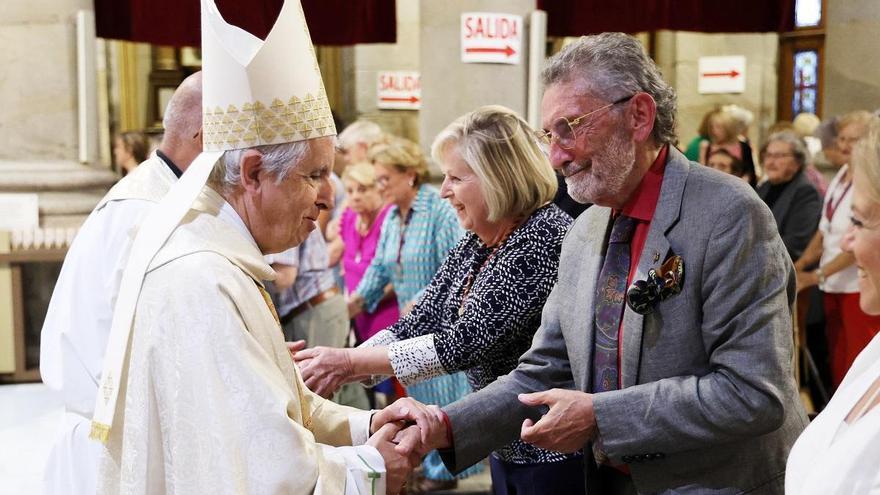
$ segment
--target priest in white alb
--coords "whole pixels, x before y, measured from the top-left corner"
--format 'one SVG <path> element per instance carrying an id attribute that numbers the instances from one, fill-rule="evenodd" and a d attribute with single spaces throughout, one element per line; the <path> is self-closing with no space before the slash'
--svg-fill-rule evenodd
<path id="1" fill-rule="evenodd" d="M 150 209 L 158 203 L 201 151 L 202 101 L 201 73 L 197 72 L 183 81 L 170 100 L 163 116 L 164 137 L 156 152 L 111 188 L 82 225 L 66 256 L 50 302 L 41 335 L 40 371 L 43 382 L 63 399 L 66 409 L 44 470 L 43 495 L 95 495 L 100 445 L 88 438 L 117 291 L 136 228 Z"/>
<path id="2" fill-rule="evenodd" d="M 275 310 L 262 284 L 275 276 L 262 257 L 300 244 L 315 227 L 318 214 L 333 205 L 329 175 L 333 165 L 335 130 L 299 1 L 287 0 L 265 42 L 225 22 L 211 0 L 202 0 L 204 151 L 140 226 L 120 287 L 91 430 L 92 436 L 105 442 L 98 482 L 98 493 L 148 494 L 259 493 L 323 494 L 396 493 L 416 459 L 392 442 L 401 425 L 392 420 L 407 419 L 423 424 L 425 432 L 438 426 L 439 419 L 426 411 L 388 409 L 375 414 L 335 404 L 308 391 L 286 348 Z"/>

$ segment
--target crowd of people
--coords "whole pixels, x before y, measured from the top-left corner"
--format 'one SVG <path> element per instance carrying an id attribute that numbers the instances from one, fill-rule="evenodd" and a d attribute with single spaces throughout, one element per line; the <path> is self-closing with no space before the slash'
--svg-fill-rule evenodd
<path id="1" fill-rule="evenodd" d="M 488 463 L 496 494 L 581 493 L 869 493 L 880 488 L 880 260 L 880 118 L 864 111 L 821 122 L 807 116 L 775 127 L 756 152 L 748 138 L 752 115 L 736 105 L 714 109 L 704 117 L 699 136 L 679 150 L 676 129 L 677 96 L 635 38 L 618 32 L 583 37 L 552 57 L 543 73 L 542 129 L 532 129 L 515 111 L 496 105 L 477 108 L 452 122 L 433 139 L 430 155 L 444 177 L 438 187 L 431 183 L 429 160 L 418 144 L 360 119 L 333 137 L 332 123 L 307 136 L 277 135 L 253 147 L 216 140 L 202 120 L 202 93 L 216 99 L 224 87 L 209 67 L 185 80 L 168 105 L 160 148 L 114 187 L 85 223 L 64 264 L 43 331 L 41 365 L 44 381 L 67 397 L 66 423 L 46 471 L 48 493 L 124 492 L 375 493 L 377 480 L 388 493 L 447 490 Z M 126 338 L 117 340 L 118 292 L 124 294 L 132 259 L 140 258 L 141 228 L 179 204 L 183 220 L 147 260 Z M 832 398 L 811 424 L 802 402 L 792 355 L 802 347 L 821 364 L 820 348 L 827 349 Z M 206 167 L 203 157 L 214 150 L 203 187 L 189 180 Z M 814 164 L 834 166 L 837 175 L 826 184 Z M 110 356 L 119 357 L 124 374 L 108 378 Z M 87 422 L 103 410 L 118 411 L 109 423 Z M 809 302 L 826 323 L 809 326 Z M 814 333 L 796 340 L 798 324 Z M 181 204 L 188 187 L 196 199 Z M 89 433 L 107 443 L 88 442 Z"/>

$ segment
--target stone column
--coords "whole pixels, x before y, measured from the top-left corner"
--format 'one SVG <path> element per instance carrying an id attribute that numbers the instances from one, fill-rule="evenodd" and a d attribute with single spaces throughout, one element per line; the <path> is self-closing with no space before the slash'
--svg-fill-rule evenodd
<path id="1" fill-rule="evenodd" d="M 93 9 L 92 0 L 3 0 L 0 6 L 0 64 L 3 68 L 0 83 L 0 193 L 14 192 L 35 193 L 39 196 L 40 227 L 77 227 L 117 177 L 97 164 L 79 164 L 77 77 L 76 11 Z M 38 363 L 39 333 L 45 312 L 58 272 L 59 263 L 44 263 L 37 260 L 61 259 L 54 245 L 24 249 L 0 263 L 0 349 L 0 380 L 6 372 L 17 371 L 16 379 L 32 380 L 36 377 L 35 367 Z M 0 236 L 5 241 L 0 253 L 9 254 L 9 233 L 3 231 Z M 12 312 L 21 317 L 10 318 Z"/>
<path id="2" fill-rule="evenodd" d="M 753 149 L 757 149 L 767 129 L 776 120 L 778 35 L 773 33 L 714 34 L 662 31 L 657 33 L 655 50 L 657 62 L 663 72 L 663 76 L 676 90 L 678 97 L 677 133 L 683 146 L 697 135 L 697 128 L 704 114 L 716 106 L 727 104 L 736 104 L 751 111 L 756 118 L 749 131 Z M 746 58 L 746 86 L 744 94 L 698 94 L 698 59 L 702 56 L 722 56 L 743 54 Z"/>
<path id="3" fill-rule="evenodd" d="M 527 118 L 528 38 L 528 19 L 535 6 L 534 0 L 451 0 L 440 2 L 432 0 L 421 0 L 420 31 L 422 106 L 419 117 L 419 131 L 423 148 L 427 149 L 437 134 L 456 118 L 482 105 L 497 104 L 507 106 Z M 460 47 L 460 34 L 461 14 L 465 12 L 495 12 L 522 16 L 525 28 L 521 59 L 519 65 L 493 64 L 466 64 L 461 62 Z"/>
<path id="4" fill-rule="evenodd" d="M 827 0 L 824 75 L 824 90 L 823 113 L 826 118 L 855 110 L 864 109 L 871 111 L 880 108 L 880 65 L 876 64 L 878 47 L 877 36 L 880 31 L 880 3 L 875 0 Z"/>
<path id="5" fill-rule="evenodd" d="M 418 71 L 423 68 L 420 65 L 420 2 L 411 0 L 397 2 L 397 39 L 395 44 L 360 44 L 353 47 L 355 102 L 358 114 L 364 118 L 376 122 L 387 132 L 418 141 L 418 122 L 420 111 L 402 110 L 378 110 L 377 105 L 377 79 L 379 71 Z M 421 112 L 426 106 L 423 101 Z M 447 2 L 437 2 L 443 5 Z"/>

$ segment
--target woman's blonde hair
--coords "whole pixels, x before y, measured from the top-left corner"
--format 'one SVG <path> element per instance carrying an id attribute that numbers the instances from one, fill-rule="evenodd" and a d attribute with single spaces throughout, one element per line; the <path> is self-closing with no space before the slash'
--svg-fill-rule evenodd
<path id="1" fill-rule="evenodd" d="M 407 139 L 394 136 L 388 136 L 381 142 L 372 146 L 368 152 L 368 159 L 375 165 L 377 161 L 392 166 L 401 172 L 414 171 L 416 175 L 414 187 L 428 181 L 429 175 L 428 163 L 423 153 L 417 144 Z"/>
<path id="2" fill-rule="evenodd" d="M 367 162 L 360 162 L 347 166 L 345 169 L 342 176 L 342 180 L 346 181 L 350 180 L 355 182 L 360 185 L 367 187 L 373 187 L 375 184 L 375 171 L 373 165 Z"/>
<path id="3" fill-rule="evenodd" d="M 432 145 L 432 156 L 437 162 L 442 161 L 454 149 L 480 179 L 482 191 L 488 207 L 488 221 L 496 221 L 503 217 L 516 217 L 527 216 L 554 198 L 559 184 L 546 156 L 539 146 L 534 132 L 524 120 L 511 110 L 503 106 L 493 105 L 482 107 L 457 119 L 438 134 Z"/>
<path id="4" fill-rule="evenodd" d="M 873 203 L 880 204 L 880 118 L 873 116 L 867 123 L 867 133 L 853 148 L 851 163 L 854 169 L 854 174 L 864 179 L 865 190 Z"/>
<path id="5" fill-rule="evenodd" d="M 725 132 L 724 141 L 735 140 L 739 134 L 740 126 L 739 122 L 734 117 L 731 113 L 722 109 L 722 110 L 711 116 L 709 120 L 709 129 L 710 133 L 708 135 L 711 141 L 711 127 L 713 123 L 719 124 Z"/>

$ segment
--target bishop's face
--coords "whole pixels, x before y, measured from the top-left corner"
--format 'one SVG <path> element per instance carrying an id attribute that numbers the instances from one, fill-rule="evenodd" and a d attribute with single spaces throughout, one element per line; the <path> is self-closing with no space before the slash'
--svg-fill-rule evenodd
<path id="1" fill-rule="evenodd" d="M 308 141 L 309 149 L 281 182 L 269 176 L 252 199 L 255 213 L 252 218 L 246 220 L 253 235 L 263 253 L 276 253 L 300 245 L 317 226 L 317 218 L 321 211 L 333 207 L 333 189 L 330 178 L 334 156 L 333 138 L 325 137 Z"/>

